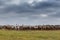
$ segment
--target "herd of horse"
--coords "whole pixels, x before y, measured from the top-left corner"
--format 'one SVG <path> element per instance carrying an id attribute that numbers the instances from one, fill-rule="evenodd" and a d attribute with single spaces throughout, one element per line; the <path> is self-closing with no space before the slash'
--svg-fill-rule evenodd
<path id="1" fill-rule="evenodd" d="M 15 26 L 11 25 L 5 25 L 1 26 L 0 24 L 0 29 L 12 30 L 60 30 L 60 25 L 38 25 L 32 26 L 28 26 L 20 25 L 22 26 L 18 25 Z"/>

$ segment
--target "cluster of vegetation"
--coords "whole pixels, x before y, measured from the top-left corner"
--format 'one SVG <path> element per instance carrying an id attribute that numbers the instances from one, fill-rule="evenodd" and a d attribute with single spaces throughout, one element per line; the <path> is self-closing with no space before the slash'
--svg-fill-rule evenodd
<path id="1" fill-rule="evenodd" d="M 22 26 L 18 25 L 15 26 L 11 25 L 2 25 L 4 26 L 0 26 L 0 29 L 4 29 L 11 30 L 60 30 L 60 25 L 38 25 L 32 26 L 20 25 Z"/>
<path id="2" fill-rule="evenodd" d="M 60 40 L 60 25 L 38 25 L 32 26 L 20 25 L 15 25 L 17 26 L 11 25 L 0 25 L 0 29 L 4 29 L 5 30 L 0 30 L 0 40 Z M 15 31 L 17 30 L 22 30 L 20 31 Z M 43 30 L 43 31 L 42 32 L 42 30 Z M 48 30 L 50 31 L 47 31 Z M 51 30 L 52 30 L 52 31 L 51 32 Z"/>

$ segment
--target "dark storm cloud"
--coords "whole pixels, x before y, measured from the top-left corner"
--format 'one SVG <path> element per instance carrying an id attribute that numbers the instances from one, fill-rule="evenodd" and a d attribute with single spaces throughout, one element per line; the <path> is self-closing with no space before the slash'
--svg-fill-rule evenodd
<path id="1" fill-rule="evenodd" d="M 13 11 L 12 12 L 22 13 L 29 12 L 33 12 L 31 13 L 35 12 L 39 12 L 35 10 L 39 10 L 37 9 L 42 10 L 42 9 L 45 10 L 47 8 L 55 8 L 60 7 L 60 5 L 56 2 L 52 1 L 54 2 L 50 2 L 48 1 L 46 2 L 37 2 L 39 3 L 33 2 L 33 4 L 32 2 L 33 6 L 27 3 L 24 3 L 20 5 L 7 5 L 5 4 L 6 7 L 2 10 L 8 12 L 9 12 Z M 6 1 L 0 1 L 3 2 L 0 4 L 4 4 L 2 3 L 4 2 Z"/>
<path id="2" fill-rule="evenodd" d="M 24 1 L 24 0 L 21 0 L 21 1 L 20 0 L 12 0 L 10 1 L 10 0 L 0 0 L 0 19 L 5 20 L 6 23 L 6 20 L 10 20 L 11 21 L 12 20 L 14 22 L 13 20 L 15 20 L 18 24 L 20 22 L 23 23 L 23 21 L 26 23 L 27 22 L 27 25 L 29 23 L 30 24 L 31 22 L 33 22 L 33 24 L 37 22 L 37 24 L 39 24 L 39 22 L 44 23 L 44 22 L 49 22 L 46 24 L 51 23 L 51 20 L 54 20 L 58 18 L 58 20 L 56 20 L 56 21 L 59 21 L 60 19 L 59 19 L 60 18 L 60 0 L 46 0 L 46 1 L 43 1 L 41 0 L 41 1 L 35 0 L 35 1 L 33 1 L 32 3 L 31 2 L 29 2 L 30 0 L 28 1 L 28 0 L 26 0 Z M 55 21 L 52 22 L 55 23 Z M 17 21 L 16 19 L 18 19 Z M 5 20 L 5 19 L 7 19 Z M 21 20 L 19 21 L 19 20 Z M 22 20 L 24 20 L 22 21 Z M 29 22 L 29 21 L 31 21 Z M 32 0 L 31 1 L 32 1 Z M 16 2 L 17 1 L 17 2 Z M 20 2 L 19 1 L 20 1 Z M 3 18 L 3 19 L 2 19 Z M 49 21 L 48 21 L 49 20 Z M 4 23 L 4 22 L 3 23 Z"/>
<path id="3" fill-rule="evenodd" d="M 56 11 L 60 9 L 60 4 L 59 3 L 60 3 L 60 0 L 48 0 L 48 1 L 44 1 L 44 2 L 36 2 L 36 1 L 33 1 L 31 4 L 29 4 L 26 2 L 19 5 L 15 5 L 15 4 L 6 4 L 6 2 L 9 2 L 9 0 L 0 0 L 0 6 L 3 6 L 4 8 L 0 8 L 1 11 L 0 13 L 3 13 L 4 14 L 4 13 L 9 13 L 9 12 L 16 12 L 16 13 L 20 13 L 21 14 L 21 13 L 28 13 L 28 14 L 32 14 L 33 13 L 33 14 L 36 14 L 37 13 L 37 14 L 40 14 L 43 13 L 44 14 L 44 13 L 47 13 L 47 14 L 52 12 L 57 12 L 57 15 L 60 15 L 58 14 L 58 11 Z M 57 9 L 57 10 L 56 9 Z"/>

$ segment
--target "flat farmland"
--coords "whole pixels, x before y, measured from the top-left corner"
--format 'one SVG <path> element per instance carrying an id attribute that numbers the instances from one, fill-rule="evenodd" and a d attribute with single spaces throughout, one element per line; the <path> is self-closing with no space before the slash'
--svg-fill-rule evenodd
<path id="1" fill-rule="evenodd" d="M 60 40 L 60 30 L 50 31 L 46 31 L 34 30 L 30 30 L 22 31 L 10 30 L 0 30 L 0 40 Z"/>

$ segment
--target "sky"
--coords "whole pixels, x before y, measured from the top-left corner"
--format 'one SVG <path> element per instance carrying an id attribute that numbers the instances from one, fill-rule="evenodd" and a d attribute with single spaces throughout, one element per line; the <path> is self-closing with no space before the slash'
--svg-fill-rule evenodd
<path id="1" fill-rule="evenodd" d="M 22 24 L 30 25 L 34 25 L 38 24 L 36 25 L 47 24 L 60 24 L 60 0 L 0 0 L 0 24 L 3 24 L 1 25 L 6 24 L 14 24 L 12 25 L 18 24 Z"/>

